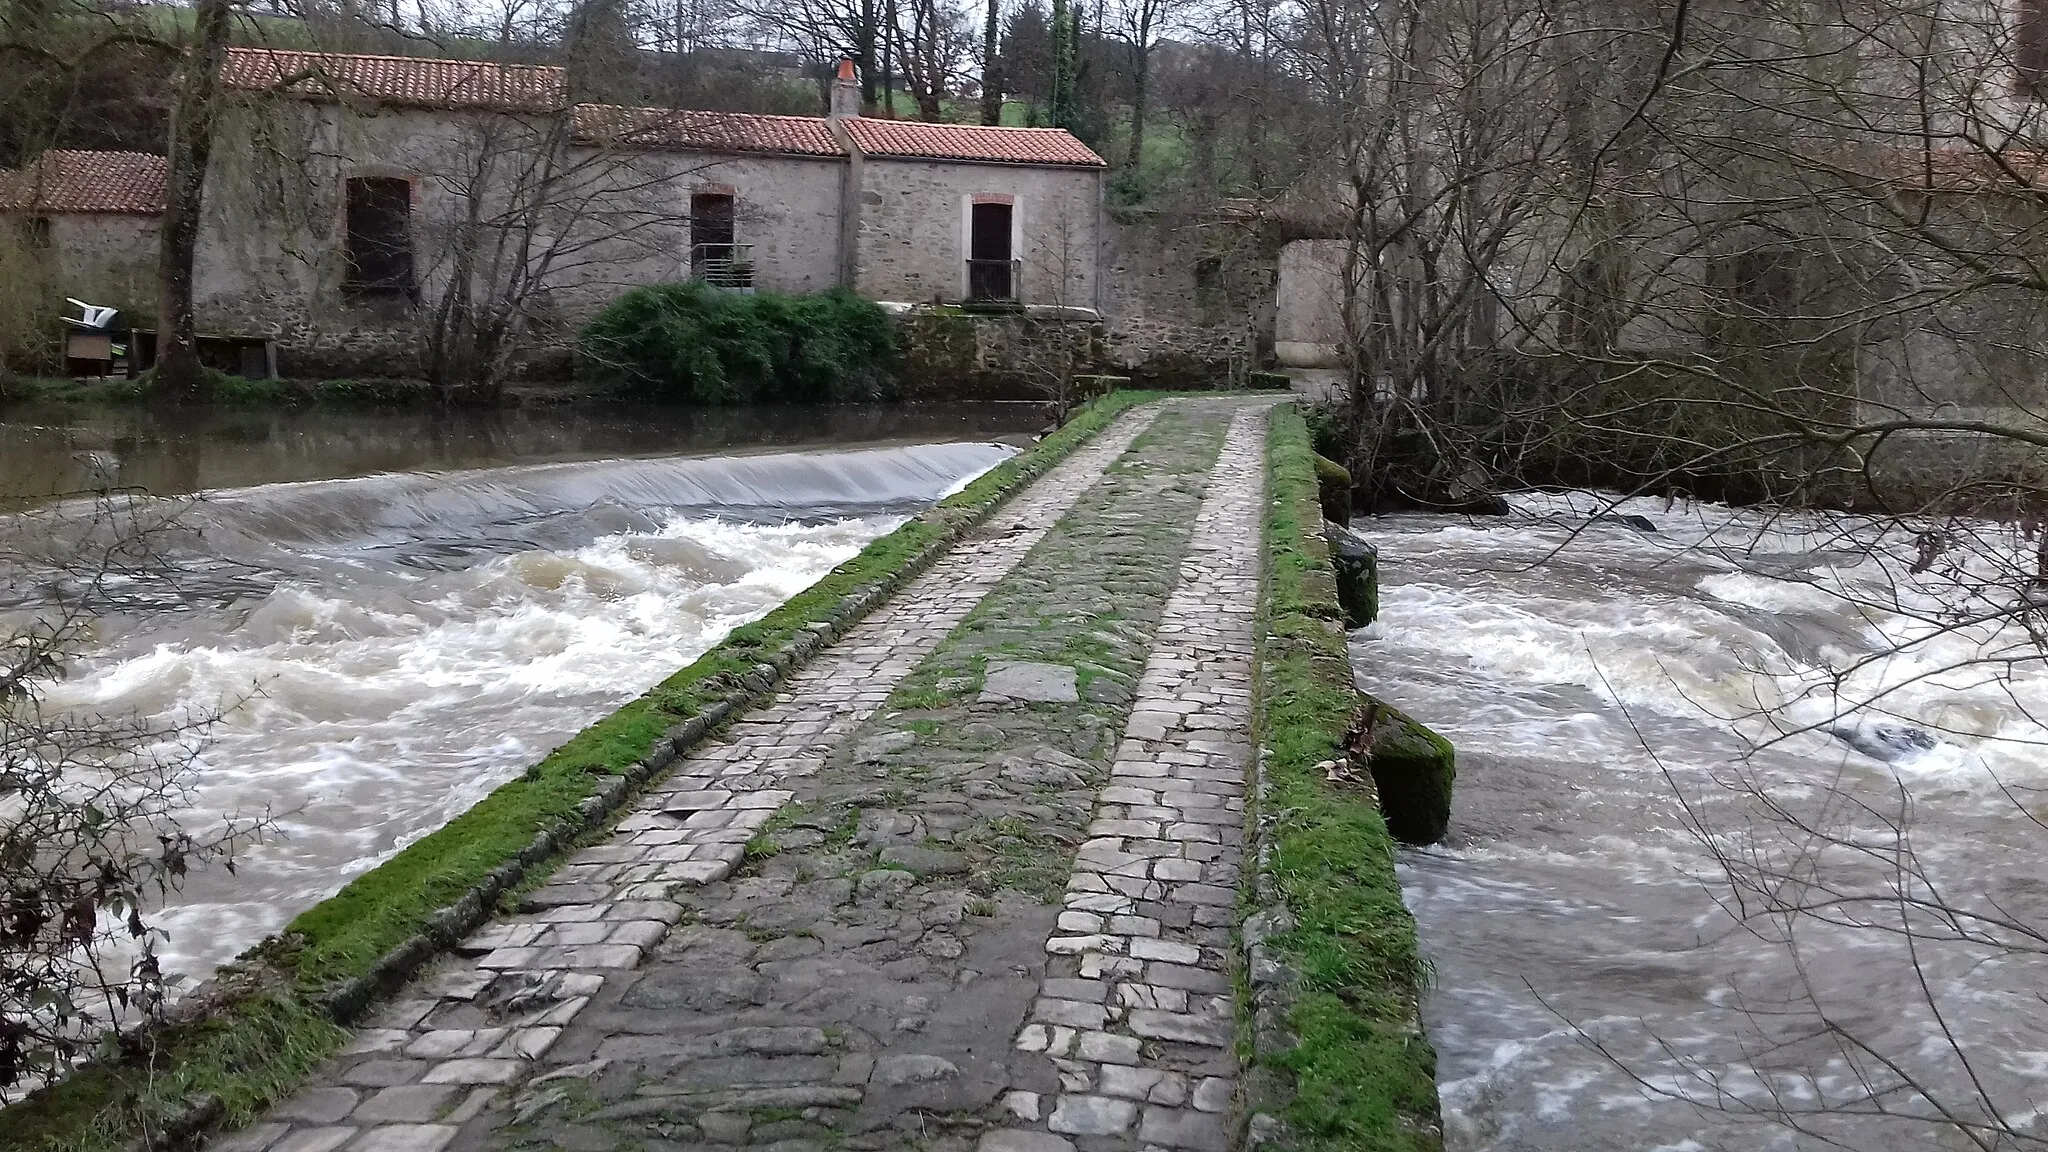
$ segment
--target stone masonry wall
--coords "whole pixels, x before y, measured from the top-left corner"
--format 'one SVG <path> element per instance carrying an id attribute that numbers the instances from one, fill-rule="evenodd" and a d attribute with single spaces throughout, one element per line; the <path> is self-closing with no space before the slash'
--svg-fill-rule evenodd
<path id="1" fill-rule="evenodd" d="M 56 299 L 48 302 L 53 307 L 74 296 L 91 304 L 121 308 L 124 320 L 147 324 L 156 310 L 159 221 L 150 215 L 64 214 L 48 218 L 51 265 L 57 270 Z"/>
<path id="2" fill-rule="evenodd" d="M 684 279 L 688 273 L 691 229 L 688 214 L 691 196 L 700 190 L 729 191 L 734 195 L 736 243 L 749 246 L 757 289 L 800 294 L 825 291 L 837 284 L 842 160 L 773 156 L 729 156 L 677 151 L 648 152 L 623 163 L 593 148 L 571 149 L 572 164 L 590 169 L 599 186 L 589 198 L 595 201 L 623 200 L 640 204 L 639 218 L 606 222 L 614 232 L 630 233 L 623 242 L 597 244 L 560 270 L 556 278 L 565 284 L 557 293 L 563 311 L 579 324 L 629 288 Z"/>
<path id="3" fill-rule="evenodd" d="M 873 299 L 909 303 L 956 302 L 965 297 L 968 207 L 976 196 L 1013 196 L 1017 259 L 1021 261 L 1020 294 L 1023 303 L 1098 308 L 1096 265 L 1099 240 L 1100 170 L 878 159 L 868 158 L 860 166 L 857 291 Z"/>
<path id="4" fill-rule="evenodd" d="M 1212 387 L 1232 378 L 1234 369 L 1257 366 L 1272 349 L 1273 297 L 1278 254 L 1272 245 L 1240 221 L 1176 217 L 1161 213 L 1117 212 L 1106 231 L 1103 312 L 1107 328 L 1105 371 L 1131 376 L 1142 385 L 1156 387 Z"/>

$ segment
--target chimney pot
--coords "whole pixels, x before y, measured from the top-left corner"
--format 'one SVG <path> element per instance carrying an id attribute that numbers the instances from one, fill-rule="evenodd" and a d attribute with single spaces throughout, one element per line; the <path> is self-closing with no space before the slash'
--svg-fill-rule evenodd
<path id="1" fill-rule="evenodd" d="M 859 117 L 861 108 L 861 91 L 852 60 L 843 58 L 838 65 L 837 75 L 831 86 L 829 106 L 829 119 L 834 120 Z"/>

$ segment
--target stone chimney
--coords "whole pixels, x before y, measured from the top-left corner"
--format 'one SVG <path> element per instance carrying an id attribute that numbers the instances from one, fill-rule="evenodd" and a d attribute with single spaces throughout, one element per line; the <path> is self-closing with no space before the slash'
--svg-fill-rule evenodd
<path id="1" fill-rule="evenodd" d="M 861 106 L 861 89 L 855 74 L 855 67 L 852 59 L 842 59 L 838 66 L 837 75 L 831 86 L 829 120 L 859 117 Z"/>

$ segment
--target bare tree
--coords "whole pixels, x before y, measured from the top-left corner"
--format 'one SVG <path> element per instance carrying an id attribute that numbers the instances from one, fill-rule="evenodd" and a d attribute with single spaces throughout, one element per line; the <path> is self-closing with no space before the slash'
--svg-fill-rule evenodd
<path id="1" fill-rule="evenodd" d="M 159 383 L 173 396 L 195 396 L 202 385 L 195 317 L 193 272 L 203 203 L 205 179 L 214 139 L 222 70 L 235 11 L 234 0 L 201 0 L 196 10 L 194 40 L 180 71 L 168 151 L 170 158 L 161 226 L 160 287 L 157 370 Z"/>
<path id="2" fill-rule="evenodd" d="M 0 1100 L 56 1077 L 98 1048 L 110 1027 L 146 1025 L 164 1006 L 165 994 L 146 912 L 192 870 L 212 862 L 233 868 L 233 848 L 261 828 L 261 820 L 237 820 L 195 832 L 179 820 L 192 782 L 193 760 L 212 715 L 157 720 L 138 716 L 79 715 L 46 705 L 46 690 L 84 648 L 94 621 L 138 582 L 169 579 L 162 543 L 174 530 L 183 505 L 108 489 L 0 520 L 0 597 L 8 612 L 0 626 Z"/>
<path id="3" fill-rule="evenodd" d="M 1150 111 L 1152 57 L 1161 37 L 1170 31 L 1180 8 L 1180 0 L 1119 0 L 1113 10 L 1111 32 L 1128 46 L 1131 72 L 1130 140 L 1125 167 L 1136 172 L 1141 166 L 1148 118 Z"/>

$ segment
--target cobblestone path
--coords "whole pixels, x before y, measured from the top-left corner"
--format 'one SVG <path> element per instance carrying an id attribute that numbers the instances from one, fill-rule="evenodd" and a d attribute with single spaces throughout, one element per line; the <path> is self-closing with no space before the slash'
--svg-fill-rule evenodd
<path id="1" fill-rule="evenodd" d="M 1232 1090 L 1229 941 L 1240 835 L 1252 613 L 1255 607 L 1264 404 L 1180 399 L 1137 410 L 1001 509 L 988 525 L 790 680 L 781 696 L 678 764 L 600 844 L 587 849 L 364 1028 L 347 1054 L 258 1125 L 215 1143 L 222 1152 L 438 1152 L 446 1148 L 557 1148 L 575 1152 L 735 1145 L 1053 1152 L 1139 1147 L 1222 1148 Z"/>

